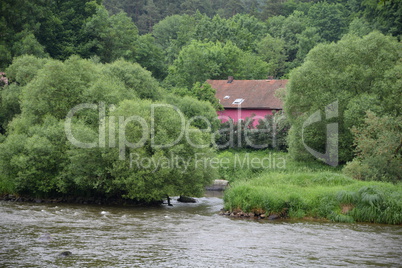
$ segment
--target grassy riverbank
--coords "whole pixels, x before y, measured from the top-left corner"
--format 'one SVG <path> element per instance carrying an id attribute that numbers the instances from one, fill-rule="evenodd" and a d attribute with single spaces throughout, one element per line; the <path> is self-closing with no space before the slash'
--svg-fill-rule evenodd
<path id="1" fill-rule="evenodd" d="M 319 162 L 297 162 L 290 159 L 289 158 L 287 153 L 267 150 L 256 151 L 254 150 L 226 150 L 218 153 L 217 159 L 220 164 L 218 168 L 218 172 L 221 179 L 229 180 L 232 183 L 241 180 L 246 180 L 251 179 L 260 175 L 272 173 L 319 172 L 341 172 L 340 168 L 334 168 Z"/>
<path id="2" fill-rule="evenodd" d="M 231 211 L 255 212 L 255 214 L 278 215 L 297 219 L 306 217 L 322 219 L 327 219 L 338 222 L 366 222 L 396 224 L 402 224 L 402 183 L 396 184 L 380 182 L 371 182 L 359 181 L 342 175 L 339 169 L 334 169 L 315 163 L 304 164 L 291 161 L 282 153 L 276 153 L 274 156 L 286 158 L 286 167 L 273 169 L 263 169 L 255 170 L 244 168 L 239 172 L 250 176 L 232 179 L 231 188 L 225 192 L 225 209 Z M 261 152 L 249 154 L 250 158 L 263 156 Z M 237 153 L 239 158 L 245 157 L 245 152 Z"/>

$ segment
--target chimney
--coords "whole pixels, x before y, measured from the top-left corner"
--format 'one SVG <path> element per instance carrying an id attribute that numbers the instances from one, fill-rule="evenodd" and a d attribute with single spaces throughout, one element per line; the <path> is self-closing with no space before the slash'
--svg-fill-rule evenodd
<path id="1" fill-rule="evenodd" d="M 227 83 L 232 83 L 234 79 L 234 77 L 233 76 L 229 76 L 228 79 Z"/>

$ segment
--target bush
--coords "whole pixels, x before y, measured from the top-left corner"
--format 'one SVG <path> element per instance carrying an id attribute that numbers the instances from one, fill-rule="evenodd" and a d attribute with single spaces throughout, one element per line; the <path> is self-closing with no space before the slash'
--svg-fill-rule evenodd
<path id="1" fill-rule="evenodd" d="M 354 134 L 354 144 L 356 147 L 356 158 L 352 161 L 348 163 L 344 169 L 345 174 L 361 180 L 375 180 L 397 182 L 402 180 L 402 117 L 393 118 L 388 116 L 378 117 L 373 112 L 368 112 L 364 121 L 364 125 L 358 128 L 353 128 L 352 131 Z"/>

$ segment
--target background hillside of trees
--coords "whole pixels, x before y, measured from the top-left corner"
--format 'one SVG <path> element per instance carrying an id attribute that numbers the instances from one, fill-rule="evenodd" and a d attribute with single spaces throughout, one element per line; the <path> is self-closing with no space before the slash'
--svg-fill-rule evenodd
<path id="1" fill-rule="evenodd" d="M 324 1 L 274 0 L 270 1 L 254 0 L 177 0 L 173 1 L 161 0 L 88 0 L 44 1 L 4 0 L 0 4 L 1 15 L 0 22 L 0 71 L 11 64 L 13 57 L 25 54 L 64 60 L 73 55 L 78 55 L 84 58 L 97 58 L 100 62 L 109 63 L 121 58 L 138 63 L 152 72 L 157 79 L 162 80 L 179 68 L 180 62 L 174 62 L 192 52 L 190 48 L 183 50 L 185 46 L 203 47 L 207 54 L 206 58 L 194 58 L 212 68 L 209 78 L 223 78 L 228 75 L 236 75 L 240 78 L 286 77 L 292 69 L 300 65 L 309 51 L 319 43 L 328 43 L 340 40 L 346 34 L 350 33 L 361 36 L 375 30 L 401 38 L 402 32 L 402 1 L 357 0 L 353 1 L 332 0 Z M 246 75 L 218 57 L 223 53 L 230 53 L 235 58 L 247 58 L 234 63 L 251 67 L 257 64 L 264 74 L 256 74 L 253 69 Z M 219 51 L 222 45 L 225 52 Z M 204 77 L 195 79 L 200 82 Z M 210 43 L 221 43 L 214 46 Z"/>

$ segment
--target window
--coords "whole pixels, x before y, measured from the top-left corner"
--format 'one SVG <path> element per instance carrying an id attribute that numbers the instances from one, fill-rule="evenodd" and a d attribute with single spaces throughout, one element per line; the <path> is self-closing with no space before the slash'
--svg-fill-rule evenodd
<path id="1" fill-rule="evenodd" d="M 224 99 L 226 100 L 230 98 L 230 96 L 225 96 Z"/>
<path id="2" fill-rule="evenodd" d="M 231 104 L 240 104 L 244 102 L 244 99 L 240 98 L 238 99 L 237 99 Z"/>

